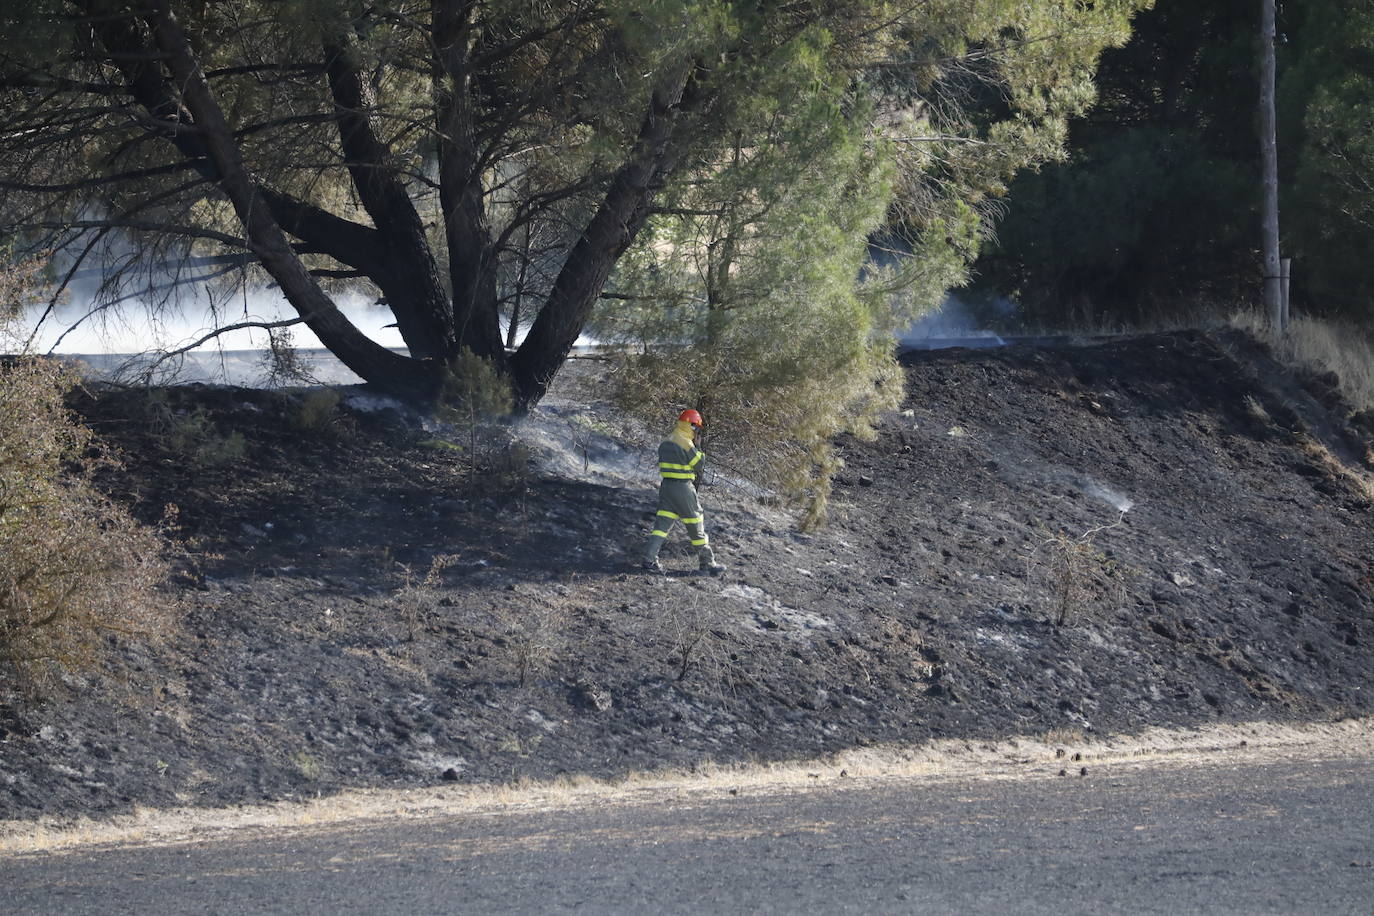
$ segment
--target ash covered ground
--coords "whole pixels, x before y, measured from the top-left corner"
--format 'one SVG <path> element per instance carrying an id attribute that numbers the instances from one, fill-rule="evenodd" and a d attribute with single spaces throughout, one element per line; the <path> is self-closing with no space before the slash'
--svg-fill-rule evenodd
<path id="1" fill-rule="evenodd" d="M 585 402 L 586 370 L 514 431 L 531 460 L 476 482 L 463 474 L 464 456 L 417 422 L 355 396 L 320 435 L 303 435 L 291 416 L 302 395 L 198 386 L 168 390 L 168 404 L 246 437 L 243 461 L 198 468 L 138 417 L 138 392 L 103 390 L 77 404 L 94 428 L 122 451 L 126 469 L 103 482 L 151 521 L 169 501 L 179 506 L 178 627 L 160 644 L 120 640 L 103 670 L 64 679 L 36 698 L 0 694 L 0 819 L 124 813 L 136 806 L 216 806 L 328 794 L 348 788 L 508 781 L 579 773 L 605 777 L 706 763 L 806 759 L 862 745 L 921 743 L 931 738 L 1113 733 L 1220 722 L 1331 720 L 1374 713 L 1374 514 L 1368 485 L 1374 417 L 1351 414 L 1325 378 L 1292 376 L 1241 335 L 1182 332 L 1088 345 L 933 351 L 907 357 L 908 401 L 884 420 L 876 442 L 846 441 L 828 529 L 799 535 L 787 513 L 722 475 L 703 491 L 714 548 L 731 569 L 721 578 L 700 577 L 679 530 L 665 550 L 666 577 L 632 570 L 654 508 L 654 430 L 618 437 L 616 416 Z"/>

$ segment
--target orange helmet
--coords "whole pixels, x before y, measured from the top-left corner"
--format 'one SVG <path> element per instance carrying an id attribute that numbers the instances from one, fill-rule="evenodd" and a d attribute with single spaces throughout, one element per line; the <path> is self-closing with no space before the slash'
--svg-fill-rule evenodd
<path id="1" fill-rule="evenodd" d="M 704 425 L 701 414 L 696 409 L 686 409 L 679 416 L 679 421 L 685 421 L 690 423 L 695 426 L 700 427 Z"/>

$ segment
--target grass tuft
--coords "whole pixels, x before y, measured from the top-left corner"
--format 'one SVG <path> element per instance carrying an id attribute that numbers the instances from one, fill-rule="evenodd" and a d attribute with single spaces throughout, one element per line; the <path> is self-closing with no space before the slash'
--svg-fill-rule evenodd
<path id="1" fill-rule="evenodd" d="M 1317 318 L 1300 317 L 1293 319 L 1287 330 L 1280 334 L 1275 332 L 1264 317 L 1255 312 L 1239 312 L 1232 316 L 1230 323 L 1270 345 L 1278 359 L 1287 365 L 1320 374 L 1334 373 L 1340 393 L 1355 411 L 1374 410 L 1374 341 L 1367 330 L 1350 324 Z"/>

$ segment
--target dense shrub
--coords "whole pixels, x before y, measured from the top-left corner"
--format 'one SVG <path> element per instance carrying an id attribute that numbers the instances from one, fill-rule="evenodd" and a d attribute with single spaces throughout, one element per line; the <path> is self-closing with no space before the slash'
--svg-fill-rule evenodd
<path id="1" fill-rule="evenodd" d="M 64 406 L 64 396 L 75 380 L 70 371 L 52 360 L 21 356 L 7 357 L 0 367 L 0 683 L 31 690 L 57 669 L 79 670 L 96 662 L 109 634 L 159 635 L 170 625 L 170 601 L 156 589 L 167 570 L 158 533 L 140 524 L 92 485 L 92 473 L 109 458 L 100 457 L 92 435 Z M 18 300 L 12 270 L 2 317 L 15 318 Z M 15 339 L 0 332 L 0 340 Z"/>

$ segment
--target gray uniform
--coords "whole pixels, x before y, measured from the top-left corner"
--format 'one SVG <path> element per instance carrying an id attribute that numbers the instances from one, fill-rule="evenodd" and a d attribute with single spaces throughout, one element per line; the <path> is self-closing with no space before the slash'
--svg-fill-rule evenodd
<path id="1" fill-rule="evenodd" d="M 658 451 L 661 480 L 658 508 L 654 528 L 649 537 L 644 557 L 646 564 L 655 561 L 675 522 L 680 521 L 686 527 L 692 546 L 697 547 L 700 564 L 704 570 L 715 563 L 704 526 L 704 520 L 694 481 L 701 471 L 704 454 L 694 446 L 686 449 L 671 438 L 661 443 Z"/>

